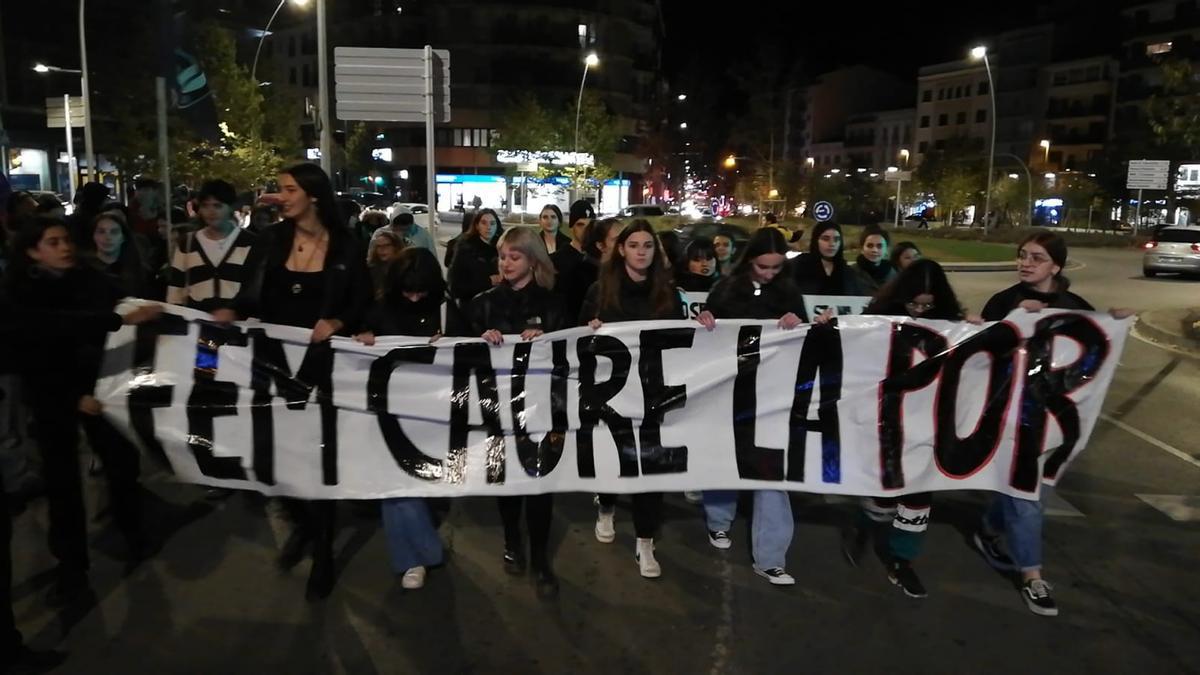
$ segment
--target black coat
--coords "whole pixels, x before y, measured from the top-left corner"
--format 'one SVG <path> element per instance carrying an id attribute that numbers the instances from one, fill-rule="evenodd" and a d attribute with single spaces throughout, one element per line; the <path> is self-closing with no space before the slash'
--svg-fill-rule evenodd
<path id="1" fill-rule="evenodd" d="M 554 291 L 563 299 L 565 314 L 573 320 L 579 315 L 588 291 L 598 278 L 598 262 L 578 251 L 569 245 L 566 249 L 559 249 L 552 258 L 557 274 Z"/>
<path id="2" fill-rule="evenodd" d="M 676 284 L 680 289 L 690 292 L 710 292 L 719 279 L 716 275 L 708 276 L 702 276 L 686 271 L 682 271 L 676 275 Z"/>
<path id="3" fill-rule="evenodd" d="M 986 304 L 982 312 L 982 318 L 986 321 L 997 321 L 1002 320 L 1024 300 L 1033 299 L 1044 303 L 1051 308 L 1090 311 L 1095 310 L 1088 302 L 1081 297 L 1065 289 L 1050 294 L 1040 293 L 1024 283 L 1019 283 L 992 296 Z"/>
<path id="4" fill-rule="evenodd" d="M 490 276 L 498 274 L 498 252 L 495 246 L 482 240 L 477 236 L 460 238 L 456 248 L 448 279 L 451 295 L 463 309 L 477 295 L 493 287 Z"/>
<path id="5" fill-rule="evenodd" d="M 873 264 L 863 256 L 860 255 L 852 268 L 856 275 L 856 280 L 864 295 L 875 295 L 887 283 L 896 277 L 898 273 L 889 261 L 885 259 Z"/>
<path id="6" fill-rule="evenodd" d="M 859 296 L 864 294 L 859 284 L 856 274 L 840 256 L 835 260 L 832 274 L 826 274 L 820 256 L 807 252 L 794 259 L 792 263 L 792 271 L 793 279 L 800 293 L 812 295 Z"/>
<path id="7" fill-rule="evenodd" d="M 411 302 L 401 295 L 397 298 L 378 300 L 368 309 L 364 323 L 364 328 L 378 336 L 410 336 L 429 337 L 442 332 L 441 319 L 441 300 L 426 297 L 417 302 Z"/>
<path id="8" fill-rule="evenodd" d="M 803 319 L 804 315 L 803 299 L 791 279 L 781 272 L 771 282 L 756 289 L 748 276 L 738 275 L 725 278 L 716 284 L 708 298 L 707 308 L 716 318 L 734 318 L 767 320 L 778 319 L 790 312 Z M 761 291 L 756 295 L 755 290 Z"/>
<path id="9" fill-rule="evenodd" d="M 3 306 L 4 315 L 3 340 L 6 350 L 11 349 L 13 370 L 24 376 L 35 404 L 51 400 L 74 404 L 82 396 L 93 392 L 102 361 L 107 334 L 120 328 L 123 320 L 113 311 L 122 294 L 105 273 L 84 264 L 61 275 L 43 273 L 8 280 Z"/>
<path id="10" fill-rule="evenodd" d="M 528 329 L 539 329 L 547 333 L 569 327 L 561 298 L 550 290 L 543 288 L 532 281 L 520 290 L 513 289 L 506 281 L 476 296 L 470 303 L 467 309 L 468 322 L 472 336 L 478 336 L 489 330 L 497 330 L 505 334 L 518 334 Z"/>
<path id="11" fill-rule="evenodd" d="M 358 240 L 345 228 L 330 230 L 324 267 L 325 283 L 320 315 L 322 319 L 337 319 L 344 325 L 341 334 L 350 334 L 356 331 L 363 319 L 373 296 L 372 280 L 365 262 L 365 251 Z M 257 317 L 261 315 L 263 298 L 263 283 L 268 269 L 276 269 L 284 267 L 294 244 L 296 224 L 290 221 L 283 221 L 273 225 L 262 232 L 256 245 L 260 249 L 254 268 L 246 271 L 246 280 L 234 301 L 234 306 L 241 317 Z"/>
<path id="12" fill-rule="evenodd" d="M 579 325 L 586 325 L 594 318 L 606 323 L 627 321 L 687 319 L 682 302 L 676 300 L 663 308 L 657 308 L 652 305 L 650 294 L 650 281 L 635 282 L 626 274 L 621 274 L 617 307 L 602 307 L 600 300 L 600 281 L 594 283 L 589 289 L 579 316 Z"/>

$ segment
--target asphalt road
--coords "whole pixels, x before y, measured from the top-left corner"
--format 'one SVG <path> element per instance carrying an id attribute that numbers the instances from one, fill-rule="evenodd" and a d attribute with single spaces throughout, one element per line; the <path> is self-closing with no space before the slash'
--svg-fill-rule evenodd
<path id="1" fill-rule="evenodd" d="M 494 504 L 488 499 L 459 499 L 441 530 L 450 552 L 448 564 L 431 572 L 426 589 L 405 593 L 388 569 L 382 536 L 371 510 L 343 507 L 338 547 L 342 568 L 338 588 L 327 602 L 311 606 L 302 599 L 307 564 L 285 575 L 272 565 L 285 532 L 275 512 L 252 494 L 206 503 L 199 489 L 151 477 L 148 484 L 159 498 L 154 525 L 171 536 L 158 557 L 127 574 L 111 555 L 113 536 L 106 522 L 94 524 L 93 582 L 102 600 L 70 628 L 46 608 L 40 595 L 53 561 L 44 546 L 45 512 L 40 503 L 17 520 L 14 540 L 17 621 L 37 646 L 59 645 L 71 652 L 63 673 L 169 672 L 174 673 L 798 673 L 1200 673 L 1200 588 L 1194 571 L 1200 558 L 1200 421 L 1200 364 L 1131 338 L 1090 446 L 1062 482 L 1046 525 L 1046 573 L 1063 613 L 1052 619 L 1029 614 L 1010 581 L 989 568 L 967 544 L 986 496 L 968 493 L 938 494 L 923 555 L 916 565 L 931 593 L 925 600 L 910 600 L 888 582 L 878 559 L 850 569 L 838 553 L 839 530 L 853 504 L 800 493 L 793 497 L 797 527 L 788 565 L 799 585 L 783 589 L 770 586 L 751 572 L 746 520 L 739 518 L 733 529 L 734 547 L 721 553 L 708 546 L 698 509 L 672 494 L 658 546 L 664 577 L 651 581 L 637 576 L 628 500 L 620 500 L 617 542 L 604 546 L 593 539 L 590 495 L 559 495 L 552 538 L 563 592 L 557 602 L 539 602 L 528 579 L 507 577 L 501 569 L 502 538 Z M 1127 306 L 1143 309 L 1200 304 L 1200 283 L 1140 278 L 1138 258 L 1127 251 L 1079 251 L 1074 288 L 1098 307 Z M 1013 273 L 958 273 L 952 279 L 966 303 L 978 309 L 991 293 L 1012 283 Z M 100 500 L 99 479 L 89 479 L 92 507 Z M 1180 505 L 1174 518 L 1150 503 Z"/>

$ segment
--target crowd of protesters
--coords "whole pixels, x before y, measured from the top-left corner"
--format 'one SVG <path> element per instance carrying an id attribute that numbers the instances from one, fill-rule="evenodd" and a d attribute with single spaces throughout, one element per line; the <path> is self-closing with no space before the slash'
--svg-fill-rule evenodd
<path id="1" fill-rule="evenodd" d="M 965 311 L 941 266 L 908 241 L 892 246 L 890 232 L 873 225 L 862 229 L 856 262 L 846 261 L 842 229 L 833 221 L 816 224 L 806 250 L 796 255 L 800 235 L 770 223 L 739 241 L 730 231 L 680 244 L 643 220 L 600 219 L 586 200 L 572 204 L 566 218 L 554 204 L 540 210 L 537 227 L 505 227 L 499 214 L 483 207 L 464 214 L 463 228 L 439 262 L 433 236 L 408 213 L 363 212 L 351 223 L 340 210 L 328 176 L 316 165 L 298 164 L 278 174 L 278 191 L 258 204 L 221 179 L 205 182 L 196 192 L 174 192 L 169 214 L 162 185 L 140 180 L 123 205 L 98 182 L 82 185 L 70 217 L 58 202 L 15 191 L 4 206 L 2 308 L 5 318 L 0 355 L 0 461 L 5 547 L 10 539 L 11 517 L 33 498 L 47 499 L 49 550 L 58 562 L 47 602 L 58 607 L 95 602 L 88 580 L 88 539 L 79 444 L 84 437 L 107 484 L 111 517 L 124 537 L 127 557 L 133 563 L 154 555 L 162 543 L 145 530 L 138 450 L 107 419 L 93 393 L 108 332 L 159 318 L 161 307 L 152 303 L 117 314 L 120 299 L 134 297 L 189 307 L 224 323 L 251 318 L 310 330 L 319 357 L 332 359 L 331 337 L 344 336 L 368 345 L 388 335 L 478 337 L 493 345 L 576 326 L 689 318 L 679 293 L 708 293 L 707 308 L 694 320 L 709 330 L 721 319 L 768 319 L 787 331 L 806 323 L 829 326 L 830 315 L 807 316 L 802 295 L 871 296 L 868 314 L 954 321 L 998 320 L 1014 309 L 1092 308 L 1068 289 L 1066 244 L 1048 231 L 1031 235 L 1017 246 L 1018 282 L 994 295 L 978 317 Z M 991 565 L 1019 575 L 1024 602 L 1038 615 L 1058 613 L 1042 570 L 1042 507 L 1038 501 L 999 496 L 983 515 L 973 542 Z M 884 554 L 888 579 L 913 598 L 927 595 L 914 564 L 930 519 L 932 496 L 925 492 L 892 499 L 867 498 L 844 530 L 842 553 L 857 566 L 878 524 L 888 526 Z M 505 549 L 496 561 L 511 575 L 533 574 L 539 598 L 559 593 L 549 542 L 555 495 L 499 497 Z M 418 589 L 444 557 L 434 505 L 420 498 L 383 499 L 379 506 L 391 565 L 404 589 Z M 306 595 L 315 602 L 334 589 L 335 501 L 281 500 L 295 527 L 279 554 L 279 566 L 289 568 L 312 557 Z M 795 584 L 785 565 L 795 524 L 787 491 L 757 490 L 749 494 L 753 571 L 775 586 Z M 659 577 L 664 571 L 655 554 L 655 539 L 663 523 L 663 493 L 631 494 L 637 570 L 645 578 Z M 701 505 L 711 547 L 728 550 L 740 496 L 737 492 L 707 491 L 688 495 Z M 0 599 L 0 632 L 6 663 L 49 663 L 62 656 L 24 649 L 6 598 Z M 606 545 L 616 540 L 616 495 L 596 494 L 595 540 Z M 11 586 L 10 555 L 0 559 L 0 594 Z"/>

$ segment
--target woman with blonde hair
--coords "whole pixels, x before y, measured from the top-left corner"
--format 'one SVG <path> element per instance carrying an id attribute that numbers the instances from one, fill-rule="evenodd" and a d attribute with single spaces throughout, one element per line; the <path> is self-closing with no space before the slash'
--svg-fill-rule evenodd
<path id="1" fill-rule="evenodd" d="M 513 228 L 504 232 L 499 241 L 499 270 L 502 280 L 492 288 L 476 295 L 466 308 L 471 334 L 479 336 L 493 346 L 502 345 L 505 335 L 518 335 L 523 342 L 568 326 L 560 297 L 552 291 L 555 281 L 554 269 L 538 232 L 530 228 Z M 553 506 L 553 494 L 498 497 L 498 504 L 504 527 L 505 547 L 503 562 L 506 572 L 513 575 L 523 574 L 527 565 L 520 527 L 521 512 L 524 507 L 530 542 L 529 565 L 533 572 L 539 598 L 551 598 L 558 594 L 558 582 L 548 560 L 548 542 Z M 542 462 L 539 456 L 531 463 L 525 464 L 524 471 L 535 477 L 541 473 Z"/>

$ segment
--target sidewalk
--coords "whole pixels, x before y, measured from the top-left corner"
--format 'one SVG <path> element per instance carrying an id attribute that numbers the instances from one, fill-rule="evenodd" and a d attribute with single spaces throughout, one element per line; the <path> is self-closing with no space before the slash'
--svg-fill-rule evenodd
<path id="1" fill-rule="evenodd" d="M 1141 337 L 1200 357 L 1200 308 L 1180 308 L 1175 309 L 1147 311 L 1139 315 L 1134 329 Z"/>

